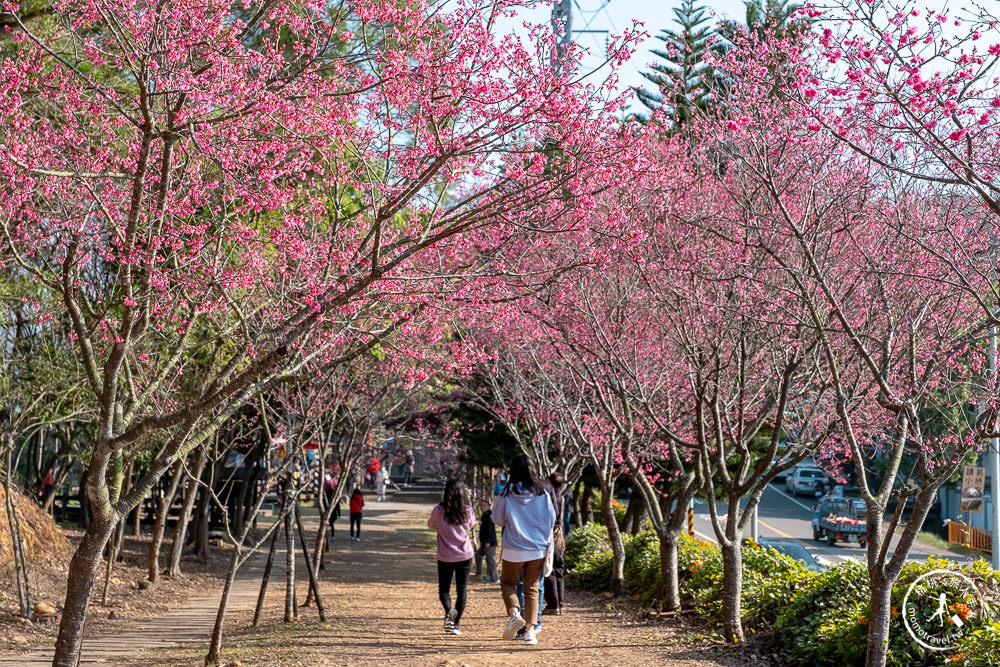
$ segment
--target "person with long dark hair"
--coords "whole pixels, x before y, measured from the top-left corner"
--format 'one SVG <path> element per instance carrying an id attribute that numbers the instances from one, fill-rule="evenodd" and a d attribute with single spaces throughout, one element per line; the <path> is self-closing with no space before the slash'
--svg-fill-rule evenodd
<path id="1" fill-rule="evenodd" d="M 495 500 L 492 512 L 494 523 L 503 528 L 502 538 L 501 591 L 508 616 L 502 639 L 514 639 L 520 629 L 525 626 L 525 618 L 535 620 L 539 611 L 539 580 L 544 569 L 547 549 L 552 538 L 555 512 L 550 495 L 533 474 L 528 456 L 520 453 L 512 462 L 506 484 Z M 533 626 L 524 632 L 525 644 L 537 644 L 536 632 Z M 524 609 L 520 608 L 517 593 L 518 582 L 523 579 Z"/>
<path id="2" fill-rule="evenodd" d="M 461 634 L 460 623 L 466 604 L 468 579 L 474 553 L 468 534 L 476 522 L 472 506 L 467 503 L 464 485 L 459 480 L 449 479 L 446 484 L 442 500 L 433 510 L 427 525 L 437 532 L 437 549 L 439 597 L 445 612 L 444 631 L 457 635 Z M 454 577 L 456 592 L 455 606 L 453 608 L 450 594 L 451 582 Z"/>

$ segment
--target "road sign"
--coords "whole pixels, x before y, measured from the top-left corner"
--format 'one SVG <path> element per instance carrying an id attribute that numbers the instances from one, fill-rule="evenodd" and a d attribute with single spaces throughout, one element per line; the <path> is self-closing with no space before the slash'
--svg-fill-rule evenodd
<path id="1" fill-rule="evenodd" d="M 984 467 L 972 466 L 964 466 L 963 471 L 961 495 L 960 508 L 962 512 L 973 513 L 982 513 L 982 499 L 985 486 L 986 471 Z"/>

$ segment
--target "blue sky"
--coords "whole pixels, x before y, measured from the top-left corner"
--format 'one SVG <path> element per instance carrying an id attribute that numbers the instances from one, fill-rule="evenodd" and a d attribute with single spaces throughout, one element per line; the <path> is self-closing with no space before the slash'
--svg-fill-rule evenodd
<path id="1" fill-rule="evenodd" d="M 680 4 L 680 0 L 575 0 L 573 7 L 573 30 L 605 30 L 620 34 L 634 19 L 644 23 L 646 31 L 654 36 L 663 28 L 670 27 L 673 16 L 672 9 Z M 641 86 L 646 82 L 639 73 L 656 59 L 648 50 L 662 44 L 651 36 L 639 48 L 630 61 L 619 73 L 622 87 Z M 593 55 L 584 60 L 584 67 L 596 67 L 601 61 L 600 55 L 604 50 L 604 36 L 599 34 L 578 34 L 573 37 L 582 47 L 589 48 Z M 745 15 L 744 6 L 741 0 L 711 0 L 703 4 L 719 16 L 728 16 L 742 20 Z M 549 21 L 551 10 L 549 5 L 525 14 L 507 29 L 514 31 L 519 29 L 521 20 L 543 23 Z M 606 73 L 599 71 L 594 75 L 603 79 Z"/>

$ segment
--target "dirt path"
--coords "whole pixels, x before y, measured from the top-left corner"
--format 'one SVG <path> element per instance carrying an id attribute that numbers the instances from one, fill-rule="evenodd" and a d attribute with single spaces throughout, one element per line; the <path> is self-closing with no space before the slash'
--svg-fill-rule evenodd
<path id="1" fill-rule="evenodd" d="M 210 637 L 218 607 L 222 585 L 221 580 L 212 593 L 192 598 L 184 605 L 155 618 L 139 621 L 135 629 L 84 639 L 80 664 L 121 664 L 144 652 L 154 651 L 159 657 L 144 664 L 157 664 L 164 654 L 170 656 L 182 651 L 197 650 L 204 654 Z M 239 573 L 231 595 L 230 608 L 236 610 L 253 610 L 265 559 L 258 553 Z M 27 667 L 40 667 L 52 664 L 53 648 L 38 648 L 27 654 L 11 657 L 0 657 L 0 665 Z M 90 614 L 100 612 L 92 608 Z"/>
<path id="2" fill-rule="evenodd" d="M 434 534 L 425 527 L 432 505 L 370 501 L 366 509 L 361 543 L 348 541 L 346 520 L 339 522 L 333 551 L 328 556 L 320 585 L 331 623 L 319 624 L 314 608 L 301 608 L 298 624 L 282 625 L 283 595 L 283 567 L 275 567 L 261 628 L 246 630 L 246 615 L 235 614 L 226 640 L 225 658 L 253 666 L 292 665 L 369 665 L 379 662 L 412 665 L 499 665 L 517 661 L 532 664 L 573 666 L 657 663 L 677 667 L 745 664 L 731 659 L 718 661 L 714 647 L 679 643 L 677 632 L 665 624 L 627 623 L 607 600 L 570 593 L 568 610 L 561 617 L 545 616 L 537 647 L 500 639 L 505 614 L 497 585 L 473 580 L 460 637 L 442 633 L 443 611 L 437 597 Z M 204 645 L 172 649 L 168 660 L 163 650 L 136 657 L 129 665 L 198 665 L 204 653 Z M 300 562 L 298 568 L 300 604 L 306 591 L 306 570 Z"/>

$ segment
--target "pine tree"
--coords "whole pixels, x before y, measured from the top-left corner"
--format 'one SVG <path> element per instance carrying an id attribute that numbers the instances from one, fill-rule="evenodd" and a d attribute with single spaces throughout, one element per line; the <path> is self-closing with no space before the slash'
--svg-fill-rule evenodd
<path id="1" fill-rule="evenodd" d="M 665 45 L 663 49 L 653 49 L 652 53 L 662 61 L 653 65 L 651 71 L 641 73 L 654 86 L 653 91 L 638 87 L 635 91 L 640 102 L 651 111 L 663 110 L 671 117 L 674 131 L 688 123 L 697 110 L 708 108 L 712 103 L 712 69 L 705 61 L 707 56 L 717 49 L 717 33 L 706 8 L 697 4 L 695 0 L 683 0 L 681 6 L 673 9 L 675 30 L 664 29 L 655 37 Z"/>

